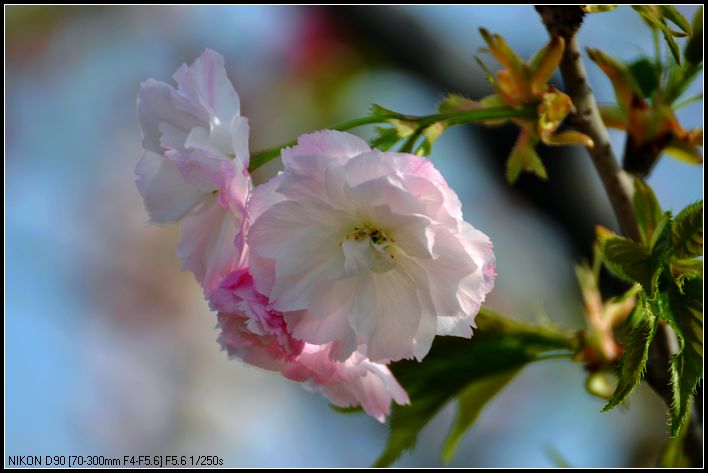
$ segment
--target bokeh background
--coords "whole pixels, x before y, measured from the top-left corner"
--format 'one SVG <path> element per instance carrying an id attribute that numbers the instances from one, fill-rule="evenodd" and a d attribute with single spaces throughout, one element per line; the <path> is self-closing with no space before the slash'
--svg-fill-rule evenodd
<path id="1" fill-rule="evenodd" d="M 190 274 L 181 272 L 174 254 L 177 227 L 150 225 L 135 187 L 133 170 L 142 153 L 134 99 L 140 82 L 150 77 L 168 82 L 179 64 L 193 61 L 206 46 L 222 53 L 251 125 L 251 149 L 261 149 L 366 113 L 370 102 L 411 114 L 431 114 L 445 93 L 453 90 L 477 98 L 491 92 L 473 58 L 480 46 L 479 25 L 500 33 L 527 58 L 547 41 L 546 33 L 532 7 L 272 7 L 6 7 L 5 158 L 5 449 L 6 455 L 219 455 L 227 466 L 367 466 L 384 446 L 386 427 L 363 415 L 341 415 L 329 409 L 325 399 L 275 375 L 228 360 L 216 342 L 215 321 Z M 532 321 L 540 311 L 568 330 L 583 324 L 572 264 L 589 255 L 594 224 L 617 225 L 587 155 L 574 149 L 544 151 L 550 177 L 548 184 L 525 175 L 513 189 L 503 182 L 503 164 L 517 132 L 512 128 L 491 129 L 453 128 L 436 143 L 431 158 L 461 197 L 466 218 L 491 236 L 495 244 L 499 276 L 488 306 L 505 314 Z M 461 445 L 452 466 L 553 466 L 561 460 L 582 467 L 651 465 L 667 436 L 665 407 L 654 394 L 642 386 L 628 408 L 601 414 L 602 401 L 584 392 L 582 367 L 560 361 L 530 366 L 489 405 Z M 652 49 L 651 33 L 628 7 L 586 18 L 580 42 L 628 60 Z M 663 157 L 650 180 L 664 206 L 675 211 L 703 196 L 702 169 Z M 424 431 L 415 450 L 396 463 L 401 466 L 438 466 L 440 447 L 454 410 L 449 405 Z M 591 83 L 600 102 L 614 100 L 610 84 L 594 65 L 588 65 Z M 702 126 L 702 102 L 684 108 L 679 115 L 686 127 Z M 277 171 L 276 161 L 257 172 L 261 181 Z M 624 136 L 613 133 L 614 144 L 621 152 Z M 690 16 L 694 7 L 681 7 Z"/>

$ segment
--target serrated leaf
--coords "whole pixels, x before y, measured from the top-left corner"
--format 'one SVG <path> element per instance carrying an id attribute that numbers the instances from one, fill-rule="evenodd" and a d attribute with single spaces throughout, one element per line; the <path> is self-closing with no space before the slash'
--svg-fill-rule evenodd
<path id="1" fill-rule="evenodd" d="M 622 403 L 634 390 L 641 380 L 645 370 L 648 356 L 649 347 L 657 328 L 657 319 L 648 301 L 644 295 L 637 304 L 635 314 L 640 319 L 626 338 L 624 352 L 620 361 L 620 367 L 618 375 L 618 384 L 611 398 L 602 410 L 607 411 Z"/>
<path id="2" fill-rule="evenodd" d="M 655 194 L 650 186 L 638 178 L 635 178 L 634 185 L 633 207 L 643 242 L 648 243 L 653 235 L 659 221 L 662 217 L 662 211 Z"/>
<path id="3" fill-rule="evenodd" d="M 672 232 L 673 224 L 670 212 L 666 212 L 661 217 L 658 222 L 649 242 L 649 246 L 655 268 L 665 261 L 672 251 Z"/>
<path id="4" fill-rule="evenodd" d="M 449 463 L 453 458 L 458 445 L 464 434 L 475 421 L 487 403 L 500 391 L 507 385 L 520 370 L 517 369 L 486 377 L 467 386 L 457 398 L 457 411 L 454 423 L 443 445 L 442 457 L 445 462 Z"/>
<path id="5" fill-rule="evenodd" d="M 699 256 L 703 256 L 703 201 L 701 200 L 683 209 L 675 219 L 673 226 L 673 236 L 672 240 L 674 255 L 678 258 L 685 258 Z"/>
<path id="6" fill-rule="evenodd" d="M 452 93 L 448 93 L 439 105 L 438 110 L 441 113 L 446 113 L 480 109 L 483 108 L 482 104 L 474 100 Z"/>
<path id="7" fill-rule="evenodd" d="M 607 239 L 602 246 L 603 260 L 608 270 L 618 277 L 628 282 L 637 282 L 651 295 L 653 295 L 657 280 L 650 252 L 645 247 L 630 240 L 616 236 Z"/>
<path id="8" fill-rule="evenodd" d="M 670 5 L 659 5 L 658 7 L 663 17 L 673 22 L 677 26 L 684 32 L 691 36 L 692 32 L 691 26 L 688 21 L 674 6 Z"/>
<path id="9" fill-rule="evenodd" d="M 692 35 L 685 47 L 684 52 L 684 56 L 687 62 L 694 65 L 699 65 L 703 59 L 703 7 L 701 4 L 697 9 L 692 22 Z"/>
<path id="10" fill-rule="evenodd" d="M 671 358 L 671 380 L 673 395 L 673 403 L 671 407 L 671 436 L 679 435 L 690 416 L 690 406 L 698 384 L 702 378 L 703 368 L 703 278 L 694 278 L 683 282 L 682 291 L 674 286 L 670 287 L 668 293 L 668 302 L 669 310 L 662 313 L 663 317 L 671 326 L 679 340 L 679 351 Z"/>
<path id="11" fill-rule="evenodd" d="M 642 58 L 628 65 L 628 68 L 638 85 L 644 98 L 651 98 L 653 94 L 657 89 L 659 84 L 659 79 L 655 65 L 647 58 Z"/>
<path id="12" fill-rule="evenodd" d="M 374 465 L 381 467 L 390 465 L 405 451 L 413 448 L 420 431 L 447 403 L 463 393 L 470 384 L 519 369 L 544 355 L 560 351 L 570 353 L 575 348 L 572 341 L 563 333 L 553 328 L 529 325 L 504 318 L 484 308 L 475 319 L 477 327 L 471 340 L 454 337 L 436 337 L 431 350 L 422 363 L 411 361 L 402 361 L 391 365 L 397 379 L 409 395 L 412 403 L 408 406 L 393 406 L 387 445 Z"/>
<path id="13" fill-rule="evenodd" d="M 692 279 L 695 277 L 703 277 L 703 260 L 693 257 L 692 258 L 676 259 L 672 259 L 669 266 L 672 275 L 679 289 L 682 290 L 683 284 L 686 280 Z"/>

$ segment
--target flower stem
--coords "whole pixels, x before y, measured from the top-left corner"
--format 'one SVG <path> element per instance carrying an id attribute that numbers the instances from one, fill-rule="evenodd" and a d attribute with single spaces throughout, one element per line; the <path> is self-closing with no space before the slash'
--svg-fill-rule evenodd
<path id="1" fill-rule="evenodd" d="M 460 125 L 495 119 L 526 118 L 535 118 L 536 111 L 532 108 L 513 109 L 505 107 L 483 109 L 444 113 L 422 116 L 409 115 L 396 113 L 379 113 L 350 120 L 337 125 L 331 128 L 340 131 L 345 131 L 366 125 L 387 123 L 391 119 L 403 120 L 417 123 L 419 128 L 431 125 L 437 122 L 444 122 L 448 125 Z M 294 140 L 284 144 L 254 153 L 250 160 L 249 173 L 253 171 L 278 156 L 283 148 L 296 145 L 298 141 Z"/>

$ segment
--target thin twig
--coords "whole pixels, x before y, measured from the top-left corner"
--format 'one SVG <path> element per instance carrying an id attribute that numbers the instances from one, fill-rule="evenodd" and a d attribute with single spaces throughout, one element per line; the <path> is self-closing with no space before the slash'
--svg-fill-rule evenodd
<path id="1" fill-rule="evenodd" d="M 595 141 L 595 147 L 589 151 L 597 171 L 601 178 L 623 232 L 627 236 L 635 240 L 639 240 L 639 233 L 632 205 L 632 182 L 625 171 L 621 169 L 609 143 L 609 137 L 587 79 L 575 32 L 580 28 L 584 15 L 579 6 L 535 6 L 550 34 L 562 36 L 566 42 L 566 47 L 560 68 L 564 82 L 576 108 L 574 123 L 578 130 L 587 134 Z M 673 403 L 673 394 L 671 389 L 669 365 L 671 355 L 671 334 L 663 324 L 653 341 L 647 367 L 646 379 L 649 385 L 664 401 L 670 409 Z M 703 467 L 702 443 L 703 439 L 702 424 L 702 387 L 694 398 L 694 411 L 684 444 L 685 451 L 693 467 Z M 646 170 L 645 177 L 650 169 L 650 165 Z"/>
<path id="2" fill-rule="evenodd" d="M 561 35 L 566 43 L 564 55 L 560 65 L 560 69 L 567 91 L 573 102 L 576 111 L 571 119 L 578 130 L 587 134 L 594 140 L 594 146 L 589 153 L 610 200 L 623 234 L 634 240 L 639 240 L 639 233 L 632 205 L 633 188 L 630 176 L 620 168 L 609 141 L 609 135 L 600 115 L 599 109 L 589 84 L 575 33 L 581 25 L 584 14 L 578 6 L 559 7 L 551 6 L 536 6 L 538 11 L 551 35 Z"/>

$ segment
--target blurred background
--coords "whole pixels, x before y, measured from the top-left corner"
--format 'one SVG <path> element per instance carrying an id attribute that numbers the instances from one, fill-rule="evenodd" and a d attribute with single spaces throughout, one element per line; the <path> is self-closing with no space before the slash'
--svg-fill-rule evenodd
<path id="1" fill-rule="evenodd" d="M 227 466 L 369 466 L 382 449 L 387 427 L 363 415 L 341 415 L 328 408 L 326 399 L 280 377 L 227 359 L 216 342 L 215 321 L 190 274 L 181 272 L 174 252 L 178 227 L 149 225 L 132 173 L 142 153 L 135 101 L 139 84 L 150 77 L 169 82 L 180 63 L 193 61 L 207 46 L 221 53 L 251 124 L 251 149 L 258 150 L 366 113 L 371 102 L 405 113 L 431 114 L 446 92 L 460 92 L 477 99 L 491 92 L 473 58 L 480 46 L 479 25 L 501 34 L 526 58 L 546 43 L 547 35 L 533 7 L 33 7 L 6 7 L 5 84 L 5 443 L 6 455 L 219 455 Z M 590 255 L 594 224 L 617 225 L 588 157 L 580 149 L 543 150 L 550 182 L 523 175 L 516 187 L 505 185 L 503 167 L 517 132 L 514 128 L 487 129 L 463 127 L 450 129 L 435 145 L 431 158 L 460 196 L 466 219 L 491 236 L 495 246 L 499 277 L 487 305 L 507 315 L 532 321 L 540 310 L 565 329 L 581 328 L 583 317 L 572 265 Z M 649 466 L 668 437 L 664 404 L 643 385 L 628 408 L 601 414 L 602 401 L 585 393 L 583 369 L 569 362 L 553 361 L 529 367 L 490 404 L 465 438 L 452 465 L 474 467 L 553 466 L 558 456 L 578 467 Z M 612 12 L 588 16 L 580 34 L 581 43 L 629 60 L 653 49 L 651 33 L 627 6 Z M 702 169 L 663 157 L 650 180 L 663 206 L 676 211 L 703 196 Z M 423 432 L 414 451 L 401 457 L 398 466 L 440 466 L 439 451 L 454 411 L 448 405 Z M 588 64 L 591 83 L 599 101 L 614 101 L 609 81 L 594 65 Z M 702 125 L 701 102 L 682 109 L 679 116 L 686 129 Z M 275 160 L 257 173 L 256 179 L 266 179 L 278 170 Z M 616 133 L 612 141 L 621 155 L 624 135 Z M 690 19 L 695 7 L 680 7 Z"/>

